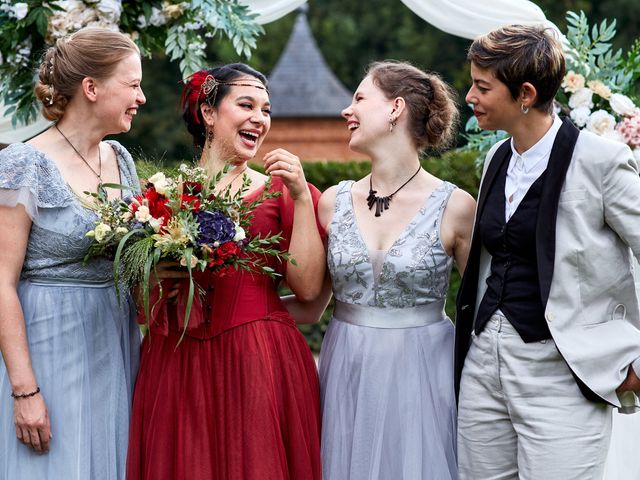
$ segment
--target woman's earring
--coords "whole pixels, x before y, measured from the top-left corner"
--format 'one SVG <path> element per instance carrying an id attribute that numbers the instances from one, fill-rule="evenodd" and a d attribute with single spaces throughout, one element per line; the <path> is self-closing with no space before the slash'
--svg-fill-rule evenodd
<path id="1" fill-rule="evenodd" d="M 389 132 L 391 132 L 393 131 L 393 127 L 396 126 L 397 122 L 396 119 L 391 116 L 389 118 Z"/>
<path id="2" fill-rule="evenodd" d="M 529 107 L 524 107 L 526 106 L 522 103 L 520 107 L 522 113 L 526 115 L 529 111 Z"/>
<path id="3" fill-rule="evenodd" d="M 213 141 L 214 137 L 213 130 L 214 129 L 210 128 L 206 130 L 206 143 L 210 145 Z"/>

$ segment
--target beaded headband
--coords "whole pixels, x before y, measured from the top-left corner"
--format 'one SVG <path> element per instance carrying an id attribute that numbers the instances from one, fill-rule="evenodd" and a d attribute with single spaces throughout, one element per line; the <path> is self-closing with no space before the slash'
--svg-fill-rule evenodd
<path id="1" fill-rule="evenodd" d="M 200 120 L 197 114 L 200 104 L 205 103 L 212 106 L 215 103 L 218 91 L 219 85 L 253 87 L 268 92 L 267 86 L 235 81 L 223 82 L 219 81 L 212 75 L 204 71 L 199 71 L 183 80 L 185 87 L 182 94 L 181 103 L 183 111 L 188 107 L 192 110 L 192 119 L 195 124 L 200 124 Z M 261 82 L 257 78 L 256 82 Z"/>

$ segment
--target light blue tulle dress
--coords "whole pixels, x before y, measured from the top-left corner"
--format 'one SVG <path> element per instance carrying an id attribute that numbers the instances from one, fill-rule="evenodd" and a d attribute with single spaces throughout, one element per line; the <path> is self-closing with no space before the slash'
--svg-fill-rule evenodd
<path id="1" fill-rule="evenodd" d="M 369 251 L 360 233 L 354 214 L 351 193 L 352 181 L 339 183 L 334 214 L 328 235 L 328 262 L 336 305 L 333 317 L 322 345 L 320 360 L 323 478 L 329 480 L 457 480 L 456 453 L 456 421 L 453 379 L 453 351 L 454 327 L 443 311 L 452 263 L 440 242 L 440 223 L 444 209 L 455 186 L 445 181 L 434 191 L 388 252 Z M 394 215 L 391 207 L 384 215 Z"/>
<path id="2" fill-rule="evenodd" d="M 134 320 L 135 308 L 127 295 L 118 304 L 112 278 L 112 263 L 106 260 L 93 260 L 86 266 L 81 263 L 91 241 L 84 234 L 94 226 L 95 214 L 83 206 L 65 182 L 53 161 L 27 144 L 13 144 L 0 152 L 0 204 L 7 206 L 24 205 L 32 221 L 18 292 L 25 319 L 30 353 L 36 378 L 49 412 L 53 437 L 48 454 L 37 454 L 17 440 L 13 420 L 13 398 L 4 362 L 0 360 L 0 480 L 113 480 L 124 479 L 132 391 L 138 364 L 140 333 Z M 118 142 L 109 142 L 116 153 L 123 184 L 138 187 L 138 181 L 130 154 Z"/>

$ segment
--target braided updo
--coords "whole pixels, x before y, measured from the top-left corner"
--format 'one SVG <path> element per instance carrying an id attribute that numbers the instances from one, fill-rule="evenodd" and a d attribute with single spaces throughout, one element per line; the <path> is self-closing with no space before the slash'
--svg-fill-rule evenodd
<path id="1" fill-rule="evenodd" d="M 107 79 L 115 70 L 119 62 L 134 53 L 140 55 L 139 49 L 131 39 L 122 33 L 103 28 L 89 27 L 80 30 L 70 36 L 57 40 L 55 45 L 47 49 L 43 56 L 38 73 L 38 80 L 35 87 L 35 94 L 42 103 L 42 113 L 45 118 L 52 121 L 59 121 L 64 114 L 67 104 L 77 92 L 84 78 Z"/>
<path id="2" fill-rule="evenodd" d="M 459 115 L 455 99 L 456 95 L 453 89 L 442 80 L 438 74 L 425 72 L 406 62 L 390 61 L 370 63 L 367 72 L 374 84 L 381 89 L 388 99 L 399 97 L 404 98 L 409 114 L 409 129 L 419 151 L 429 148 L 440 150 L 450 145 L 456 132 Z"/>

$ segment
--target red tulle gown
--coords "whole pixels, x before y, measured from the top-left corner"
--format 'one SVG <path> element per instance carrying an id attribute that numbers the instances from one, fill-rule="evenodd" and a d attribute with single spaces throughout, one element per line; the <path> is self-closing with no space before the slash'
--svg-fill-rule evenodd
<path id="1" fill-rule="evenodd" d="M 162 301 L 153 312 L 150 333 L 141 346 L 141 362 L 134 393 L 127 471 L 128 480 L 146 479 L 151 480 L 321 480 L 319 386 L 315 363 L 306 342 L 280 300 L 277 291 L 277 282 L 263 275 L 233 272 L 223 277 L 206 276 L 198 281 L 207 293 L 202 302 L 195 301 L 185 337 L 176 349 L 183 324 L 184 294 L 176 305 Z M 289 239 L 293 221 L 293 202 L 280 180 L 274 177 L 271 189 L 284 192 L 280 197 L 267 200 L 255 210 L 250 235 L 282 232 Z M 284 274 L 284 267 L 273 261 L 273 267 Z M 315 204 L 320 193 L 312 187 Z"/>

